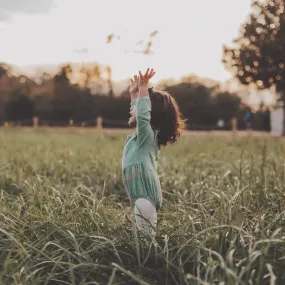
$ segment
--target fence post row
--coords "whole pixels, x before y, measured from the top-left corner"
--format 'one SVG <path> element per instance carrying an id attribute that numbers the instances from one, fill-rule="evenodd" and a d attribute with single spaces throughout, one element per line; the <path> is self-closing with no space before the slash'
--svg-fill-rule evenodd
<path id="1" fill-rule="evenodd" d="M 33 127 L 36 128 L 39 126 L 39 118 L 36 116 L 34 116 L 33 119 Z"/>
<path id="2" fill-rule="evenodd" d="M 232 131 L 233 137 L 236 137 L 237 131 L 237 118 L 233 118 L 232 121 Z"/>

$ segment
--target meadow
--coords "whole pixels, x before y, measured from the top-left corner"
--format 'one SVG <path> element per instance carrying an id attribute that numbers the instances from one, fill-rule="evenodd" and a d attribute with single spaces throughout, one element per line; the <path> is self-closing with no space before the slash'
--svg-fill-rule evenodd
<path id="1" fill-rule="evenodd" d="M 184 135 L 179 143 L 162 150 L 159 159 L 159 173 L 163 190 L 163 207 L 158 216 L 157 244 L 147 244 L 134 237 L 131 220 L 131 209 L 121 181 L 121 158 L 126 134 L 122 132 L 102 132 L 80 129 L 2 129 L 0 136 L 0 284 L 34 285 L 71 284 L 104 284 L 108 285 L 129 284 L 153 285 L 158 284 L 176 285 L 189 284 L 271 284 L 285 284 L 285 140 L 269 138 L 233 138 L 229 136 L 206 136 Z"/>

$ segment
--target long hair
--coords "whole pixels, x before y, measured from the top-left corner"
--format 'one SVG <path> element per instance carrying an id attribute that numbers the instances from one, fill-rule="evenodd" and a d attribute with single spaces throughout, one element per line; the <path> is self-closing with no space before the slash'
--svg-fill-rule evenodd
<path id="1" fill-rule="evenodd" d="M 157 137 L 158 147 L 165 146 L 169 143 L 172 144 L 176 142 L 179 138 L 183 129 L 185 128 L 185 120 L 182 119 L 182 115 L 176 102 L 169 93 L 162 91 L 154 90 L 151 88 L 148 89 L 152 106 L 151 115 L 151 125 L 154 130 L 158 132 Z"/>

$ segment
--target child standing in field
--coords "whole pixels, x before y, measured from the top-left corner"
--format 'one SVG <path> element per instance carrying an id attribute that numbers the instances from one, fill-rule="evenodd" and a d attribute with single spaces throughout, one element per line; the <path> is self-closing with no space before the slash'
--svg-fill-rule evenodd
<path id="1" fill-rule="evenodd" d="M 148 69 L 143 76 L 139 71 L 139 76 L 135 76 L 129 89 L 131 97 L 131 116 L 129 122 L 129 126 L 136 126 L 136 132 L 128 137 L 126 141 L 122 160 L 123 176 L 123 182 L 127 193 L 133 205 L 136 224 L 138 229 L 154 237 L 156 231 L 157 215 L 157 211 L 161 208 L 162 202 L 162 195 L 160 183 L 157 171 L 157 166 L 158 154 L 161 147 L 165 146 L 169 143 L 175 143 L 180 136 L 181 132 L 185 125 L 177 104 L 173 98 L 167 92 L 153 90 L 152 88 L 148 88 L 149 81 L 155 73 L 152 69 Z"/>

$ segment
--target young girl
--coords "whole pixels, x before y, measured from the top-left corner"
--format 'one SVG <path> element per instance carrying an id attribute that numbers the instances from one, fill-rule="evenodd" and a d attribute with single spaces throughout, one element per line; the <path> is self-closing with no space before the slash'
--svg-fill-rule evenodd
<path id="1" fill-rule="evenodd" d="M 148 69 L 143 76 L 139 71 L 139 76 L 135 76 L 129 89 L 131 97 L 131 116 L 129 122 L 129 126 L 136 126 L 136 132 L 128 137 L 126 141 L 122 160 L 123 176 L 123 180 L 126 191 L 134 207 L 134 212 L 136 224 L 139 230 L 154 236 L 156 231 L 157 215 L 157 211 L 161 208 L 162 200 L 162 195 L 160 183 L 157 171 L 157 166 L 158 154 L 161 147 L 165 146 L 169 143 L 175 143 L 180 136 L 181 132 L 185 125 L 177 104 L 173 98 L 167 92 L 153 90 L 152 88 L 148 88 L 149 81 L 155 73 L 152 69 Z"/>

